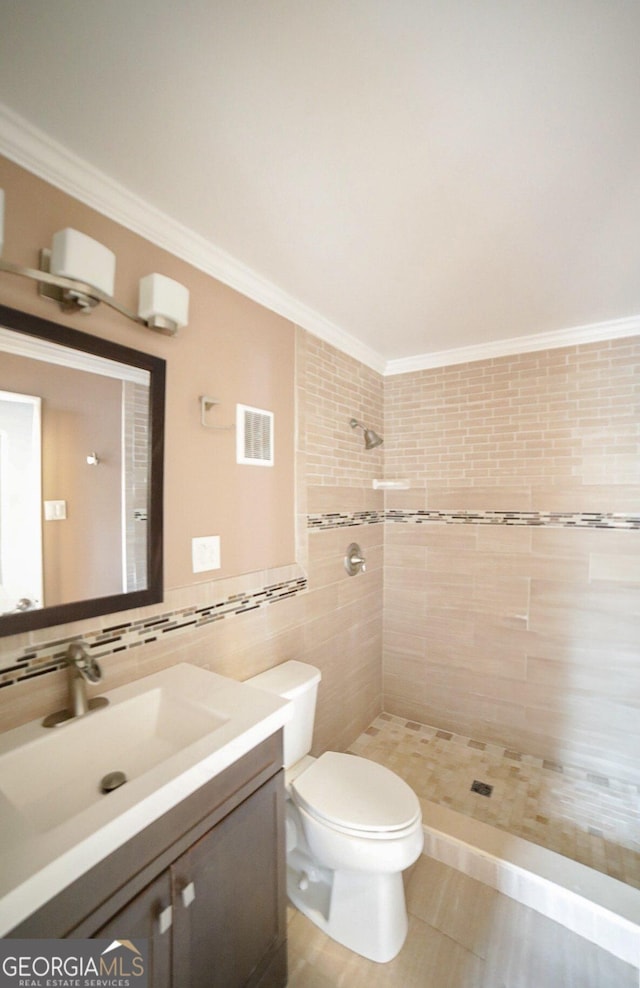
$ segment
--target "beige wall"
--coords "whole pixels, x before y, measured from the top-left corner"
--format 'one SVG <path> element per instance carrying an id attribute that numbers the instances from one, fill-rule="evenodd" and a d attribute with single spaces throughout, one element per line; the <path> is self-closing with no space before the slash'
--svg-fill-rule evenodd
<path id="1" fill-rule="evenodd" d="M 635 777 L 640 753 L 640 530 L 629 530 L 634 511 L 637 523 L 640 485 L 638 381 L 640 368 L 640 342 L 635 339 L 541 352 L 398 376 L 385 380 L 386 471 L 389 478 L 408 478 L 412 489 L 388 495 L 387 507 L 397 508 L 400 520 L 386 526 L 384 687 L 385 709 L 484 740 L 493 740 L 555 761 L 572 762 Z M 618 519 L 596 517 L 619 512 Z"/>
<path id="2" fill-rule="evenodd" d="M 382 707 L 382 622 L 384 541 L 384 701 L 385 709 L 550 758 L 607 768 L 611 775 L 635 772 L 639 748 L 638 531 L 595 527 L 585 512 L 618 513 L 623 527 L 638 504 L 637 343 L 614 342 L 383 378 L 378 374 L 0 159 L 0 184 L 7 189 L 7 258 L 32 265 L 54 230 L 72 224 L 116 249 L 119 263 L 118 299 L 135 307 L 135 282 L 153 268 L 176 277 L 192 290 L 191 325 L 172 341 L 154 335 L 105 310 L 94 313 L 82 328 L 163 356 L 168 361 L 168 400 L 166 532 L 167 591 L 162 605 L 0 641 L 0 726 L 5 729 L 64 704 L 65 675 L 58 668 L 62 640 L 80 634 L 96 645 L 109 688 L 179 661 L 193 662 L 242 679 L 291 657 L 312 662 L 323 671 L 314 750 L 346 746 Z M 221 399 L 220 420 L 225 425 L 235 400 L 277 410 L 277 450 L 289 450 L 274 488 L 235 467 L 228 437 L 200 431 L 197 396 L 205 392 Z M 190 538 L 200 534 L 221 534 L 225 569 L 216 581 L 202 582 L 189 572 Z M 48 318 L 63 318 L 26 283 L 0 275 L 0 300 Z M 350 541 L 360 542 L 368 561 L 367 573 L 349 579 L 341 560 Z M 353 415 L 385 435 L 385 446 L 368 452 L 347 422 Z M 371 487 L 384 469 L 386 478 L 408 478 L 410 490 L 387 495 L 385 525 L 382 494 Z M 443 512 L 437 521 L 417 520 L 419 511 Z M 28 236 L 19 220 L 22 209 L 31 217 Z M 542 517 L 544 512 L 567 512 L 565 519 Z M 509 522 L 491 513 L 516 512 Z M 295 548 L 293 491 L 296 481 Z M 107 645 L 98 639 L 109 628 Z"/>
<path id="3" fill-rule="evenodd" d="M 372 477 L 381 476 L 381 453 L 364 453 L 361 433 L 349 429 L 348 419 L 355 414 L 380 429 L 382 418 L 382 378 L 287 322 L 0 158 L 0 187 L 7 189 L 5 258 L 36 267 L 38 247 L 49 244 L 53 231 L 71 225 L 103 242 L 117 253 L 116 298 L 135 309 L 137 278 L 154 269 L 173 277 L 191 289 L 190 325 L 174 339 L 158 336 L 102 307 L 80 323 L 37 296 L 34 284 L 0 274 L 0 302 L 164 357 L 167 361 L 167 404 L 165 530 L 165 601 L 153 607 L 0 639 L 0 713 L 0 729 L 6 729 L 65 705 L 66 675 L 59 668 L 65 640 L 79 634 L 89 642 L 103 665 L 105 690 L 182 660 L 242 679 L 289 658 L 311 661 L 323 671 L 314 750 L 348 745 L 381 708 L 382 523 L 308 532 L 308 503 L 327 513 L 333 503 L 346 504 L 352 515 L 370 502 Z M 214 420 L 225 426 L 233 421 L 236 401 L 276 412 L 275 470 L 236 466 L 233 434 L 202 430 L 198 397 L 202 393 L 220 399 Z M 193 535 L 220 534 L 224 567 L 212 582 L 190 572 L 190 541 Z M 370 563 L 366 574 L 349 579 L 342 565 L 344 551 L 356 532 Z M 297 482 L 299 504 L 297 517 L 293 500 Z M 322 487 L 328 499 L 314 497 Z"/>
<path id="4" fill-rule="evenodd" d="M 75 369 L 51 366 L 43 362 L 10 354 L 1 354 L 0 374 L 1 389 L 41 397 L 42 473 L 42 500 L 65 500 L 67 516 L 63 521 L 43 521 L 43 555 L 44 601 L 47 606 L 122 592 L 122 545 L 116 534 L 121 530 L 121 470 L 122 384 L 117 380 Z M 87 466 L 86 456 L 96 450 L 101 461 L 98 467 Z"/>
<path id="5" fill-rule="evenodd" d="M 168 524 L 165 545 L 165 584 L 170 588 L 200 583 L 202 577 L 191 572 L 191 540 L 193 536 L 221 535 L 222 568 L 215 576 L 224 577 L 294 562 L 294 390 L 295 330 L 290 323 L 0 157 L 0 186 L 6 190 L 4 256 L 12 262 L 38 268 L 38 249 L 50 245 L 54 231 L 72 226 L 102 242 L 117 256 L 115 298 L 136 311 L 138 278 L 155 270 L 174 278 L 191 290 L 189 326 L 172 339 L 135 324 L 103 305 L 90 316 L 63 315 L 53 302 L 39 298 L 34 282 L 0 274 L 0 299 L 3 303 L 164 358 L 167 362 L 165 518 Z M 234 433 L 205 430 L 200 424 L 200 394 L 220 399 L 211 420 L 225 426 L 234 423 L 236 402 L 274 411 L 276 465 L 272 468 L 236 465 Z M 259 520 L 268 515 L 268 526 Z"/>

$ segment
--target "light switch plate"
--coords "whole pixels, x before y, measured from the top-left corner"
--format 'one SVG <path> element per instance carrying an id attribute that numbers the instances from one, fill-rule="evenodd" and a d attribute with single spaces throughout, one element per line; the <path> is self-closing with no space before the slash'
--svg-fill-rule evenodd
<path id="1" fill-rule="evenodd" d="M 194 573 L 203 572 L 220 568 L 221 564 L 220 557 L 220 536 L 207 536 L 192 538 L 192 564 Z"/>
<path id="2" fill-rule="evenodd" d="M 44 512 L 45 520 L 49 521 L 58 520 L 65 520 L 67 516 L 66 513 L 66 500 L 44 500 Z"/>

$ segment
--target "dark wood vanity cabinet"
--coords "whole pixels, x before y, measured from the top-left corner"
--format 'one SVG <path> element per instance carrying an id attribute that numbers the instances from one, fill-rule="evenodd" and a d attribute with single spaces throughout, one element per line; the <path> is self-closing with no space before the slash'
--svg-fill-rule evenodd
<path id="1" fill-rule="evenodd" d="M 148 961 L 147 976 L 149 988 L 163 988 L 172 984 L 172 935 L 171 924 L 166 929 L 162 917 L 170 915 L 172 894 L 170 873 L 164 873 L 156 879 L 145 889 L 137 895 L 109 921 L 102 927 L 94 932 L 93 936 L 97 938 L 129 939 L 135 942 L 141 939 L 146 939 L 148 943 Z"/>
<path id="2" fill-rule="evenodd" d="M 277 915 L 278 863 L 270 847 L 275 801 L 274 787 L 282 780 L 274 780 L 265 785 L 190 849 L 176 864 L 173 870 L 174 893 L 192 892 L 193 883 L 196 897 L 189 908 L 177 908 L 175 916 L 174 961 L 176 969 L 186 974 L 185 983 L 194 988 L 233 988 L 247 984 L 278 936 Z"/>
<path id="3" fill-rule="evenodd" d="M 149 988 L 280 988 L 287 984 L 284 798 L 280 732 L 249 753 L 107 858 L 8 935 L 15 937 L 90 937 L 134 940 L 146 938 L 149 946 Z"/>

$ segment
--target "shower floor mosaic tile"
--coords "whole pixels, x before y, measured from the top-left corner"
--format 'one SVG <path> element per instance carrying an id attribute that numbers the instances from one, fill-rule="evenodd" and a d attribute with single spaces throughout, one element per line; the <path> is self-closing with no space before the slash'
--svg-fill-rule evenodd
<path id="1" fill-rule="evenodd" d="M 382 712 L 352 746 L 349 751 L 384 764 L 406 780 L 421 799 L 439 804 L 547 848 L 638 888 L 640 884 L 640 793 L 637 786 L 591 773 L 573 766 L 559 765 L 493 744 L 482 742 Z"/>

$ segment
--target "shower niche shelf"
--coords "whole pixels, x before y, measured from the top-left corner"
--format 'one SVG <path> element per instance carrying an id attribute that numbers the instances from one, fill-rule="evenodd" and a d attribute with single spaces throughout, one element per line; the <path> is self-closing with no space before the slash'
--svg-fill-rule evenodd
<path id="1" fill-rule="evenodd" d="M 372 482 L 373 489 L 378 490 L 406 490 L 410 489 L 410 485 L 409 481 L 404 479 L 394 480 L 388 480 L 374 479 Z"/>

